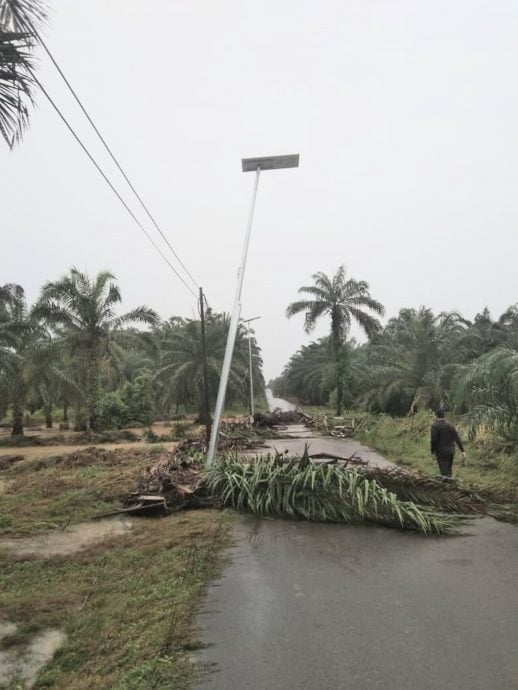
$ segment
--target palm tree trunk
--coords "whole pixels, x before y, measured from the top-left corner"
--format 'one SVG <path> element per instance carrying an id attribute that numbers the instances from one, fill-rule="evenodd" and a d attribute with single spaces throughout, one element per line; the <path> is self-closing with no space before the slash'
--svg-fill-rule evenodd
<path id="1" fill-rule="evenodd" d="M 210 439 L 212 424 L 212 420 L 210 412 L 210 409 L 207 409 L 205 400 L 204 398 L 199 401 L 198 408 L 198 419 L 200 424 L 206 427 L 205 435 L 207 444 L 209 443 Z"/>
<path id="2" fill-rule="evenodd" d="M 75 431 L 87 431 L 87 421 L 85 413 L 84 408 L 77 405 L 74 410 L 74 421 L 75 419 L 74 428 Z"/>
<path id="3" fill-rule="evenodd" d="M 87 369 L 86 374 L 86 402 L 88 421 L 88 429 L 92 431 L 97 431 L 100 427 L 100 399 L 101 395 L 100 366 L 100 360 L 98 352 L 96 348 L 92 348 L 88 356 L 86 365 Z"/>
<path id="4" fill-rule="evenodd" d="M 343 409 L 343 390 L 344 386 L 343 377 L 344 373 L 343 370 L 342 363 L 338 357 L 338 361 L 336 362 L 337 374 L 337 382 L 336 389 L 337 393 L 336 400 L 336 415 L 341 417 Z"/>
<path id="5" fill-rule="evenodd" d="M 62 428 L 66 430 L 67 429 L 69 429 L 69 425 L 68 408 L 69 405 L 68 400 L 64 399 L 63 402 L 63 419 Z"/>
<path id="6" fill-rule="evenodd" d="M 343 344 L 340 337 L 338 325 L 332 322 L 332 344 L 334 353 L 336 372 L 336 415 L 341 417 L 343 410 L 344 379 L 345 375 L 345 361 Z"/>
<path id="7" fill-rule="evenodd" d="M 15 397 L 12 408 L 13 410 L 12 423 L 12 427 L 11 436 L 24 436 L 24 431 L 23 408 L 21 401 Z"/>
<path id="8" fill-rule="evenodd" d="M 198 406 L 198 423 L 202 425 L 207 425 L 210 420 L 210 416 L 211 415 L 207 416 L 204 404 L 203 402 L 200 402 Z"/>

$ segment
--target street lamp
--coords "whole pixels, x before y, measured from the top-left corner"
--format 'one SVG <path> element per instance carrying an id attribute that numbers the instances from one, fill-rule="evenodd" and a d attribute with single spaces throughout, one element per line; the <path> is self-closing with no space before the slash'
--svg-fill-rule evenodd
<path id="1" fill-rule="evenodd" d="M 244 275 L 252 226 L 259 179 L 261 170 L 271 170 L 298 167 L 299 163 L 299 154 L 242 159 L 242 168 L 243 172 L 255 171 L 256 173 L 243 250 L 241 262 L 238 272 L 236 290 L 232 315 L 228 333 L 225 354 L 220 379 L 217 399 L 207 458 L 207 465 L 212 464 L 217 448 L 221 416 L 225 400 L 227 386 L 241 309 L 241 299 Z"/>
<path id="2" fill-rule="evenodd" d="M 249 374 L 250 396 L 250 414 L 253 419 L 254 413 L 254 390 L 253 383 L 252 352 L 251 337 L 250 322 L 257 320 L 261 318 L 260 316 L 247 319 L 241 319 L 242 322 L 247 324 L 248 345 L 249 353 Z"/>

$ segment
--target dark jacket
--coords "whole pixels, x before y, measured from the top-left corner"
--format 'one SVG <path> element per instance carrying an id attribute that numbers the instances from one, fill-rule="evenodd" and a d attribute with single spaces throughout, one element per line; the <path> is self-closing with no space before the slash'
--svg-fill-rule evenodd
<path id="1" fill-rule="evenodd" d="M 463 453 L 464 447 L 455 428 L 445 420 L 438 419 L 432 424 L 431 431 L 431 453 L 440 456 L 453 456 L 455 451 L 455 443 Z"/>

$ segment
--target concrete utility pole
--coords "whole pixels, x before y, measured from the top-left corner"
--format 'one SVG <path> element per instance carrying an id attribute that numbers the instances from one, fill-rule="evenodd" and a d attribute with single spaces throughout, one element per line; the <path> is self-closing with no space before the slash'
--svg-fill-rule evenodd
<path id="1" fill-rule="evenodd" d="M 251 337 L 250 322 L 257 320 L 261 318 L 260 316 L 247 319 L 241 319 L 242 322 L 247 324 L 248 345 L 249 351 L 249 375 L 250 397 L 250 414 L 252 418 L 255 412 L 254 407 L 254 396 L 253 373 L 253 369 L 252 346 Z"/>
<path id="2" fill-rule="evenodd" d="M 242 304 L 241 299 L 244 275 L 252 226 L 259 179 L 261 170 L 270 170 L 284 168 L 299 167 L 299 154 L 278 156 L 242 159 L 242 168 L 243 172 L 255 171 L 256 173 L 243 250 L 241 262 L 238 273 L 234 304 L 227 340 L 225 354 L 221 374 L 207 459 L 208 466 L 213 463 L 218 444 L 220 420 L 225 400 L 227 386 Z"/>

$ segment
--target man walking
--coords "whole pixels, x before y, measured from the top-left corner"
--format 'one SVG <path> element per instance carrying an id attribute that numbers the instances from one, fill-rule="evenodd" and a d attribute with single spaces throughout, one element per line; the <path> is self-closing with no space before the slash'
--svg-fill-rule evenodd
<path id="1" fill-rule="evenodd" d="M 445 418 L 445 414 L 443 409 L 439 409 L 436 414 L 436 419 L 433 423 L 431 429 L 431 453 L 436 456 L 441 475 L 447 477 L 452 477 L 452 467 L 456 443 L 464 458 L 464 447 L 454 426 L 447 422 Z"/>

